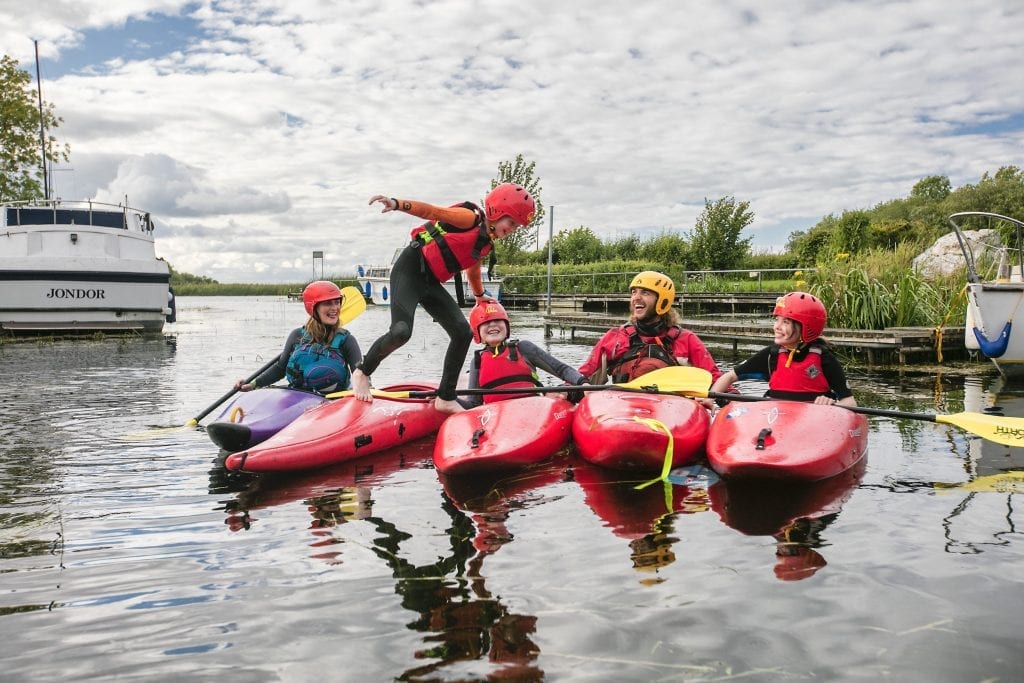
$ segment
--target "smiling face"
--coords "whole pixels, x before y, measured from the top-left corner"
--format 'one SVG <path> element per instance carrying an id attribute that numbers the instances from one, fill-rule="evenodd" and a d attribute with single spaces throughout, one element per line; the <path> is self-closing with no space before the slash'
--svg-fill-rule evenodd
<path id="1" fill-rule="evenodd" d="M 504 341 L 508 336 L 509 332 L 508 327 L 505 321 L 499 319 L 484 322 L 478 328 L 478 333 L 482 343 L 492 347 L 496 347 Z"/>
<path id="2" fill-rule="evenodd" d="M 779 346 L 789 349 L 796 348 L 799 344 L 801 340 L 801 324 L 791 319 L 781 316 L 776 316 L 773 327 L 774 341 Z"/>
<path id="3" fill-rule="evenodd" d="M 639 287 L 633 287 L 630 291 L 630 304 L 631 310 L 635 319 L 642 321 L 656 317 L 656 305 L 658 298 L 658 294 L 650 290 Z"/>
<path id="4" fill-rule="evenodd" d="M 490 224 L 490 230 L 493 236 L 497 239 L 501 239 L 514 232 L 520 227 L 510 216 L 503 216 L 496 221 Z"/>
<path id="5" fill-rule="evenodd" d="M 324 325 L 330 327 L 338 324 L 341 305 L 341 298 L 337 298 L 317 303 L 314 309 L 315 318 Z"/>

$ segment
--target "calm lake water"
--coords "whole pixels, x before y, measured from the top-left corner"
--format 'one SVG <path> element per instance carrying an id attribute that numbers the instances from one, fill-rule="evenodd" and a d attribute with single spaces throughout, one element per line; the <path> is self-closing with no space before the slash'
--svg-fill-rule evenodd
<path id="1" fill-rule="evenodd" d="M 278 352 L 287 332 L 306 319 L 301 304 L 278 297 L 180 298 L 178 321 L 163 338 L 0 344 L 0 574 L 0 651 L 4 680 L 144 679 L 269 681 L 484 680 L 659 681 L 778 680 L 1019 681 L 1024 660 L 1024 487 L 1007 487 L 1005 471 L 1024 469 L 1024 454 L 933 422 L 872 417 L 867 467 L 840 480 L 812 487 L 654 486 L 638 491 L 620 475 L 589 469 L 567 452 L 539 470 L 489 481 L 444 482 L 432 468 L 430 441 L 326 470 L 286 478 L 230 479 L 216 466 L 217 450 L 201 428 L 154 429 L 182 425 Z M 1024 417 L 1024 389 L 1009 392 L 996 376 L 898 376 L 855 371 L 851 382 L 861 404 L 923 413 L 977 411 L 993 406 Z M 411 342 L 383 364 L 374 379 L 378 385 L 410 379 L 437 379 L 446 338 L 424 315 Z M 544 342 L 538 313 L 513 313 L 515 336 L 540 342 L 570 364 L 582 361 L 590 347 L 557 338 Z M 364 348 L 387 326 L 387 310 L 372 308 L 349 326 Z"/>

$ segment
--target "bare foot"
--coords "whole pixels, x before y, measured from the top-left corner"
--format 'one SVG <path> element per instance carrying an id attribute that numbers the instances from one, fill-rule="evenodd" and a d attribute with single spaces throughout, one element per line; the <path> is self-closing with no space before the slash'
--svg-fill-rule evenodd
<path id="1" fill-rule="evenodd" d="M 353 373 L 351 378 L 352 384 L 352 390 L 355 397 L 359 400 L 368 402 L 372 402 L 373 398 L 371 391 L 370 378 L 359 369 L 356 369 Z"/>
<path id="2" fill-rule="evenodd" d="M 434 403 L 435 409 L 441 412 L 448 413 L 456 413 L 465 410 L 456 400 L 446 400 L 439 398 L 435 398 Z"/>

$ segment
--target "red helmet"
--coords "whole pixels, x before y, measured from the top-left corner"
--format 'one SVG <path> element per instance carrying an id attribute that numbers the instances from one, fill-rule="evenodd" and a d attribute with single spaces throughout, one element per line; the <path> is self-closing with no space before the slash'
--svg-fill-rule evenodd
<path id="1" fill-rule="evenodd" d="M 533 221 L 536 210 L 536 205 L 534 200 L 531 196 L 522 186 L 512 183 L 505 183 L 497 186 L 488 194 L 484 201 L 485 211 L 487 220 L 492 223 L 505 216 L 512 218 L 520 227 L 524 227 Z"/>
<path id="2" fill-rule="evenodd" d="M 801 339 L 804 343 L 808 343 L 820 337 L 825 327 L 827 316 L 826 310 L 823 304 L 816 296 L 803 292 L 791 292 L 777 299 L 773 315 L 788 318 L 801 324 Z"/>
<path id="3" fill-rule="evenodd" d="M 505 322 L 506 326 L 506 336 L 510 335 L 510 325 L 508 316 L 503 306 L 499 303 L 491 301 L 492 302 L 482 302 L 476 305 L 472 310 L 470 314 L 470 325 L 472 329 L 474 341 L 479 344 L 482 341 L 479 333 L 479 327 L 487 322 L 495 320 L 501 320 Z"/>
<path id="4" fill-rule="evenodd" d="M 332 282 L 326 281 L 315 281 L 306 286 L 303 292 L 303 301 L 306 312 L 313 317 L 315 305 L 324 301 L 343 298 L 340 288 Z"/>

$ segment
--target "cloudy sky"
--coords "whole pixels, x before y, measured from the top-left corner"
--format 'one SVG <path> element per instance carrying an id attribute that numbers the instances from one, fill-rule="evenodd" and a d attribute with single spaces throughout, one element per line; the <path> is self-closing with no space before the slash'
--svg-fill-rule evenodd
<path id="1" fill-rule="evenodd" d="M 65 121 L 55 134 L 72 148 L 71 163 L 54 171 L 56 194 L 64 198 L 122 199 L 157 216 L 158 253 L 178 269 L 228 282 L 301 281 L 312 277 L 312 251 L 323 250 L 326 274 L 352 274 L 356 263 L 386 263 L 417 221 L 401 214 L 380 215 L 366 200 L 378 193 L 447 205 L 483 197 L 500 163 L 521 154 L 535 163 L 545 205 L 555 207 L 554 231 L 585 225 L 603 237 L 691 230 L 707 199 L 729 196 L 751 203 L 755 250 L 779 249 L 792 231 L 810 227 L 823 216 L 907 195 L 916 181 L 931 174 L 948 175 L 955 187 L 1024 158 L 1024 111 L 1020 39 L 1024 32 L 1024 4 L 1018 0 L 850 0 L 581 2 L 460 0 L 0 0 L 0 48 L 35 76 L 33 40 L 39 40 L 44 97 Z"/>

